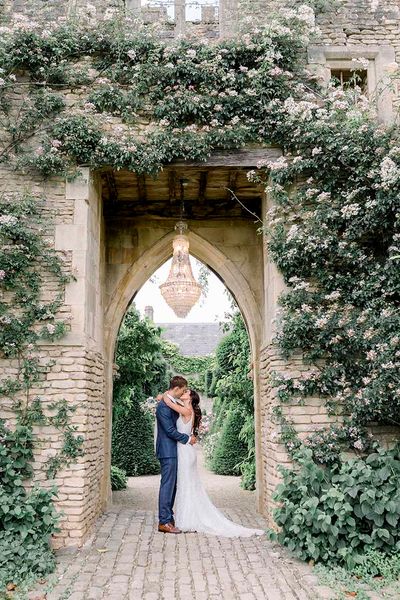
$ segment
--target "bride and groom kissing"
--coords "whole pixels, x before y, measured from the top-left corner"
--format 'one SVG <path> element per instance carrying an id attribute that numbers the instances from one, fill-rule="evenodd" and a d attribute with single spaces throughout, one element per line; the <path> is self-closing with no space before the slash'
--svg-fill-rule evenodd
<path id="1" fill-rule="evenodd" d="M 158 531 L 173 534 L 184 532 L 197 532 L 229 537 L 260 535 L 264 534 L 264 530 L 247 528 L 232 522 L 213 504 L 203 486 L 198 472 L 196 443 L 202 416 L 200 405 L 200 397 L 196 391 L 187 387 L 187 381 L 182 377 L 176 376 L 171 379 L 168 391 L 156 398 L 159 400 L 156 411 L 157 430 L 156 447 L 156 454 L 161 466 L 161 478 L 159 496 L 159 520 Z"/>

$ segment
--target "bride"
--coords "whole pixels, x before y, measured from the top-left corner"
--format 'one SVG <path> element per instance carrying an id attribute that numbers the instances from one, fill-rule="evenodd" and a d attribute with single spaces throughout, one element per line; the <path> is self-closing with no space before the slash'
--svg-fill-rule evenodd
<path id="1" fill-rule="evenodd" d="M 202 484 L 197 468 L 197 452 L 194 445 L 177 443 L 178 460 L 177 487 L 175 502 L 175 524 L 181 531 L 193 531 L 227 537 L 248 537 L 254 535 L 263 535 L 265 530 L 246 528 L 227 519 L 211 501 Z M 190 436 L 193 432 L 196 436 L 198 432 L 202 416 L 199 396 L 195 390 L 188 390 L 181 396 L 182 406 L 171 401 L 165 393 L 163 397 L 164 402 L 173 410 L 179 413 L 176 425 L 178 431 Z"/>

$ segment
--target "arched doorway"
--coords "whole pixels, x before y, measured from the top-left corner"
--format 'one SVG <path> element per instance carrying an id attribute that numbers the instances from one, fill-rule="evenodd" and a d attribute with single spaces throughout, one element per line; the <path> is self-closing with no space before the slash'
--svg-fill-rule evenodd
<path id="1" fill-rule="evenodd" d="M 214 173 L 207 173 L 207 180 L 212 181 L 215 176 L 227 178 L 225 188 L 219 183 L 218 193 L 222 194 L 223 202 L 216 211 L 211 204 L 216 198 L 208 199 L 203 168 L 202 173 L 192 176 L 201 189 L 197 190 L 198 196 L 203 198 L 200 214 L 194 209 L 195 197 L 188 211 L 190 253 L 206 265 L 219 277 L 235 299 L 246 323 L 250 340 L 253 366 L 257 477 L 257 509 L 263 511 L 264 483 L 261 444 L 260 352 L 263 334 L 264 289 L 263 240 L 253 216 L 242 209 L 226 190 L 238 185 L 241 176 L 245 178 L 245 169 L 239 177 L 235 168 L 224 171 L 214 169 Z M 127 207 L 109 198 L 110 188 L 104 188 L 103 176 L 103 195 L 105 222 L 105 283 L 106 287 L 104 315 L 105 393 L 104 473 L 101 485 L 101 507 L 106 508 L 111 496 L 110 477 L 111 420 L 113 363 L 116 339 L 120 325 L 128 307 L 138 291 L 157 269 L 171 257 L 175 223 L 179 216 L 179 206 L 171 206 L 171 198 L 167 196 L 164 200 L 167 209 L 164 217 L 160 206 L 150 209 L 146 215 L 140 214 L 143 209 L 132 211 L 127 219 Z M 252 210 L 257 203 L 257 212 L 262 212 L 263 194 L 253 186 L 251 192 Z M 137 180 L 138 202 L 143 194 L 151 200 L 153 180 L 149 182 L 149 190 L 144 192 L 145 182 L 143 178 Z M 179 173 L 174 170 L 174 179 L 179 178 Z M 114 193 L 118 193 L 118 182 L 114 187 Z M 170 185 L 172 178 L 170 172 L 167 176 Z M 168 191 L 171 196 L 171 184 Z"/>
<path id="2" fill-rule="evenodd" d="M 262 328 L 262 307 L 257 299 L 262 292 L 262 280 L 255 278 L 249 281 L 229 254 L 229 252 L 224 252 L 202 236 L 190 229 L 188 235 L 190 242 L 191 254 L 197 258 L 217 274 L 235 299 L 243 315 L 248 331 L 251 345 L 254 385 L 254 403 L 256 443 L 257 508 L 262 511 L 263 486 L 261 446 L 261 414 L 259 358 Z M 105 451 L 104 473 L 102 484 L 102 503 L 105 508 L 111 500 L 110 473 L 112 386 L 112 370 L 117 334 L 124 315 L 130 303 L 138 291 L 154 272 L 171 256 L 173 231 L 163 235 L 148 248 L 144 250 L 134 263 L 126 266 L 125 272 L 116 286 L 114 293 L 109 295 L 110 301 L 106 308 L 104 326 L 105 330 L 106 370 L 106 415 L 104 447 Z M 262 252 L 262 242 L 254 226 L 254 242 L 259 251 L 254 253 L 254 261 Z M 245 270 L 251 273 L 253 267 L 249 260 Z M 236 235 L 240 240 L 240 228 L 236 228 Z"/>

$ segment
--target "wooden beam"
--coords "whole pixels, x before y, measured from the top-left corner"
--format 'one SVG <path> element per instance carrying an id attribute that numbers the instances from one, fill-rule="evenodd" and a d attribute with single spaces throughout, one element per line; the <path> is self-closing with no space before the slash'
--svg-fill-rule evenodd
<path id="1" fill-rule="evenodd" d="M 147 199 L 147 194 L 145 180 L 145 175 L 143 174 L 138 174 L 137 177 L 137 184 L 138 190 L 139 200 L 144 201 L 148 200 Z"/>
<path id="2" fill-rule="evenodd" d="M 203 171 L 200 173 L 199 190 L 199 194 L 198 196 L 199 204 L 204 204 L 205 200 L 205 194 L 207 186 L 208 175 L 208 171 Z"/>
<path id="3" fill-rule="evenodd" d="M 202 167 L 200 166 L 215 167 L 236 167 L 247 168 L 256 167 L 258 162 L 262 160 L 275 160 L 281 156 L 282 156 L 282 150 L 278 147 L 267 147 L 269 148 L 249 149 L 240 149 L 220 152 L 212 155 L 203 161 L 189 161 L 181 160 L 170 162 L 171 166 Z"/>
<path id="4" fill-rule="evenodd" d="M 114 202 L 119 200 L 118 199 L 118 190 L 113 171 L 106 171 L 105 173 L 105 177 L 109 194 L 109 199 Z"/>
<path id="5" fill-rule="evenodd" d="M 237 170 L 233 170 L 229 172 L 226 194 L 227 201 L 232 199 L 232 192 L 236 194 L 236 190 L 238 175 L 239 174 Z"/>
<path id="6" fill-rule="evenodd" d="M 168 173 L 169 198 L 170 205 L 176 202 L 177 200 L 177 175 L 175 170 L 170 170 Z"/>

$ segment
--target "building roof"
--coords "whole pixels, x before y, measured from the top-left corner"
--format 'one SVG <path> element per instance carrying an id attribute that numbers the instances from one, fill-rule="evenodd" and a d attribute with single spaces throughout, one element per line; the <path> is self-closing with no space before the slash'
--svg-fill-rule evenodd
<path id="1" fill-rule="evenodd" d="M 219 323 L 156 323 L 156 325 L 163 328 L 162 337 L 178 346 L 182 355 L 187 356 L 205 356 L 214 353 L 217 346 L 221 338 L 225 335 L 222 330 Z"/>

